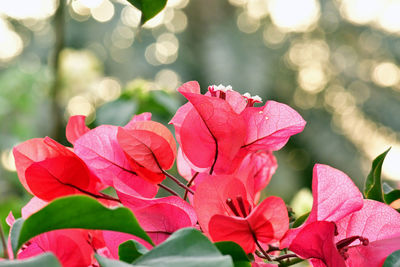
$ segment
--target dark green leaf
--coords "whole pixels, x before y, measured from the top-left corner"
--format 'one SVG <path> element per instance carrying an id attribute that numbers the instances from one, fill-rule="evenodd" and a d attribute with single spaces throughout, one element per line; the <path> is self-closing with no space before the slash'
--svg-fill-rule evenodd
<path id="1" fill-rule="evenodd" d="M 24 260 L 22 260 L 0 261 L 0 267 L 44 267 L 42 266 L 51 267 L 61 267 L 61 265 L 55 256 L 51 253 L 43 253 L 45 254 L 41 254 L 38 256 Z"/>
<path id="2" fill-rule="evenodd" d="M 101 256 L 97 254 L 95 254 L 95 257 L 98 262 L 100 265 L 100 267 L 130 267 L 133 266 L 124 262 L 107 258 Z"/>
<path id="3" fill-rule="evenodd" d="M 382 165 L 386 156 L 390 149 L 390 148 L 380 155 L 373 161 L 371 170 L 366 180 L 364 192 L 364 196 L 368 199 L 372 199 L 377 201 L 384 202 L 383 195 L 382 185 L 381 180 L 381 173 Z"/>
<path id="4" fill-rule="evenodd" d="M 305 222 L 308 217 L 310 213 L 309 211 L 308 213 L 306 213 L 302 215 L 294 221 L 293 226 L 292 224 L 292 228 L 296 228 L 300 226 Z"/>
<path id="5" fill-rule="evenodd" d="M 101 230 L 108 230 L 128 233 L 134 235 L 152 243 L 150 238 L 140 226 L 132 212 L 128 209 L 124 207 L 112 208 L 107 208 L 102 205 L 96 200 L 87 196 L 77 195 L 55 199 L 45 207 L 32 215 L 22 223 L 19 234 L 16 235 L 18 242 L 12 243 L 14 253 L 26 242 L 34 236 L 50 231 L 60 229 L 75 228 Z"/>
<path id="6" fill-rule="evenodd" d="M 400 199 L 400 190 L 392 188 L 391 186 L 384 182 L 382 186 L 383 188 L 384 195 L 383 195 L 385 203 L 389 204 L 396 200 Z"/>
<path id="7" fill-rule="evenodd" d="M 148 252 L 148 249 L 138 242 L 134 240 L 129 240 L 119 245 L 119 252 L 118 252 L 120 260 L 129 263 L 131 263 L 139 257 Z"/>
<path id="8" fill-rule="evenodd" d="M 222 254 L 231 256 L 232 259 L 235 267 L 250 267 L 251 263 L 249 259 L 244 251 L 239 245 L 234 242 L 228 241 L 221 241 L 223 242 L 218 242 L 214 243 L 215 245 Z"/>
<path id="9" fill-rule="evenodd" d="M 400 250 L 397 250 L 388 256 L 385 261 L 383 267 L 400 267 Z"/>
<path id="10" fill-rule="evenodd" d="M 167 0 L 128 0 L 132 5 L 139 9 L 142 13 L 141 19 L 141 23 L 142 25 L 160 12 L 166 6 Z"/>
<path id="11" fill-rule="evenodd" d="M 156 267 L 160 266 L 167 267 L 193 267 L 216 266 L 223 267 L 234 266 L 231 257 L 222 255 L 216 247 L 200 232 L 192 228 L 184 228 L 174 233 L 165 241 L 161 244 L 139 258 L 133 264 L 139 264 L 151 267 Z"/>
<path id="12" fill-rule="evenodd" d="M 384 197 L 385 203 L 389 204 L 396 200 L 400 199 L 400 190 L 396 189 L 397 190 L 394 190 L 386 194 L 384 194 Z"/>
<path id="13" fill-rule="evenodd" d="M 18 241 L 20 234 L 21 228 L 24 222 L 24 221 L 21 217 L 14 222 L 12 229 L 11 227 L 10 237 L 11 243 L 12 248 L 16 248 L 18 245 Z M 17 249 L 13 249 L 13 253 L 15 257 L 16 255 Z"/>

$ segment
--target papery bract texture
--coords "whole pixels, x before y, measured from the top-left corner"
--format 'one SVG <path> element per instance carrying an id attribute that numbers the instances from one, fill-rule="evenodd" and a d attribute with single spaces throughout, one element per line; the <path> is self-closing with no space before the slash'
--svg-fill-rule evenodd
<path id="1" fill-rule="evenodd" d="M 218 98 L 199 94 L 199 90 L 194 90 L 192 86 L 184 85 L 177 90 L 187 98 L 192 106 L 187 105 L 181 108 L 170 122 L 174 124 L 178 138 L 181 143 L 183 152 L 194 165 L 200 168 L 212 168 L 217 172 L 230 172 L 231 165 L 232 161 L 243 144 L 245 133 L 245 123 L 239 114 L 237 114 L 225 100 Z"/>
<path id="2" fill-rule="evenodd" d="M 370 266 L 375 267 L 382 266 L 385 259 L 391 252 L 400 249 L 400 214 L 395 210 L 386 204 L 371 200 L 363 200 L 361 194 L 347 175 L 326 165 L 316 165 L 314 169 L 313 188 L 314 204 L 309 217 L 302 227 L 288 231 L 281 245 L 289 244 L 289 249 L 296 253 L 301 257 L 311 259 L 313 266 L 331 266 L 335 267 L 347 266 L 351 267 L 362 266 Z"/>
<path id="3" fill-rule="evenodd" d="M 300 132 L 303 130 L 306 123 L 298 113 L 290 107 L 284 104 L 273 101 L 268 101 L 263 107 L 251 107 L 247 108 L 243 111 L 242 115 L 246 124 L 246 137 L 244 143 L 245 147 L 252 150 L 262 149 L 275 151 L 283 147 L 291 136 Z"/>
<path id="4" fill-rule="evenodd" d="M 66 127 L 66 137 L 68 141 L 72 144 L 80 137 L 87 132 L 91 130 L 86 126 L 85 121 L 86 116 L 80 115 L 70 116 L 68 123 Z"/>
<path id="5" fill-rule="evenodd" d="M 129 160 L 118 143 L 117 138 L 118 127 L 109 125 L 102 125 L 88 132 L 77 140 L 74 145 L 74 150 L 77 155 L 83 159 L 92 171 L 94 173 L 100 178 L 103 183 L 109 186 L 112 186 L 116 180 L 127 181 L 131 181 L 130 183 L 138 194 L 148 197 L 153 197 L 157 192 L 157 188 L 146 180 L 138 176 L 131 166 Z"/>
<path id="6" fill-rule="evenodd" d="M 233 241 L 238 243 L 247 253 L 251 253 L 255 251 L 256 240 L 266 244 L 279 241 L 289 228 L 289 221 L 286 207 L 282 199 L 275 197 L 269 197 L 257 206 L 254 205 L 254 201 L 248 193 L 243 183 L 238 179 L 230 175 L 209 175 L 204 177 L 200 177 L 201 181 L 196 188 L 194 199 L 194 205 L 198 218 L 199 223 L 203 231 L 207 234 L 215 241 Z"/>
<path id="7" fill-rule="evenodd" d="M 142 122 L 137 122 L 131 126 L 128 130 L 120 127 L 118 130 L 117 138 L 120 145 L 125 152 L 137 165 L 154 173 L 162 173 L 162 170 L 167 170 L 171 168 L 176 157 L 176 144 L 172 134 L 166 127 L 159 123 L 151 121 L 144 121 Z M 162 181 L 155 181 L 156 184 Z"/>
<path id="8" fill-rule="evenodd" d="M 99 181 L 95 176 L 91 175 L 89 170 L 84 162 L 68 148 L 63 146 L 50 138 L 46 137 L 41 139 L 33 139 L 25 142 L 19 145 L 14 148 L 14 155 L 17 169 L 21 182 L 28 191 L 43 200 L 48 201 L 60 196 L 83 193 L 86 194 L 92 194 L 97 192 L 96 186 Z"/>
<path id="9" fill-rule="evenodd" d="M 343 172 L 327 165 L 319 164 L 315 164 L 313 171 L 312 191 L 313 195 L 313 206 L 309 216 L 305 223 L 300 228 L 291 229 L 282 240 L 281 247 L 287 247 L 298 232 L 302 228 L 308 224 L 317 221 L 336 221 L 355 211 L 361 209 L 363 205 L 363 198 L 361 193 L 352 180 Z"/>
<path id="10" fill-rule="evenodd" d="M 92 259 L 93 250 L 85 238 L 83 233 L 79 230 L 71 229 L 65 230 L 57 230 L 42 234 L 32 239 L 26 247 L 19 252 L 18 259 L 24 259 L 32 257 L 45 252 L 53 252 L 62 264 L 64 267 L 86 267 L 94 263 Z"/>

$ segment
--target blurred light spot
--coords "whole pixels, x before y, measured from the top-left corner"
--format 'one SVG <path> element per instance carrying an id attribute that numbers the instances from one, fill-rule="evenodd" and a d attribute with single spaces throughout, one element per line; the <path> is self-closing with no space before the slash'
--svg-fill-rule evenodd
<path id="1" fill-rule="evenodd" d="M 301 87 L 305 90 L 311 93 L 317 93 L 321 91 L 325 86 L 328 80 L 326 75 L 322 68 L 322 66 L 314 65 L 315 66 L 304 67 L 306 68 L 301 68 L 298 75 L 298 81 Z"/>
<path id="2" fill-rule="evenodd" d="M 174 62 L 176 60 L 178 51 L 179 45 L 178 39 L 173 34 L 169 33 L 164 33 L 157 38 L 155 56 L 158 61 L 164 64 L 170 64 Z"/>
<path id="3" fill-rule="evenodd" d="M 180 83 L 180 79 L 178 75 L 175 71 L 168 69 L 163 69 L 156 74 L 155 78 L 155 82 L 163 89 L 171 90 L 172 91 L 176 89 Z"/>
<path id="4" fill-rule="evenodd" d="M 400 78 L 400 72 L 397 66 L 391 62 L 383 62 L 379 64 L 374 68 L 372 75 L 373 80 L 377 85 L 385 87 L 393 86 L 399 82 Z"/>
<path id="5" fill-rule="evenodd" d="M 14 157 L 12 151 L 13 150 L 3 150 L 1 154 L 1 162 L 4 168 L 5 169 L 9 171 L 16 171 L 16 169 Z"/>
<path id="6" fill-rule="evenodd" d="M 303 109 L 309 109 L 313 108 L 316 104 L 316 99 L 317 101 L 316 95 L 306 92 L 298 88 L 297 88 L 293 97 L 293 98 L 295 105 Z"/>
<path id="7" fill-rule="evenodd" d="M 290 205 L 294 212 L 296 217 L 297 218 L 310 211 L 311 211 L 312 206 L 313 202 L 313 197 L 311 192 L 308 188 L 304 188 L 299 191 L 296 194 L 293 198 Z"/>
<path id="8" fill-rule="evenodd" d="M 349 70 L 349 68 L 353 66 L 357 61 L 357 54 L 353 48 L 353 47 L 346 45 L 341 45 L 333 54 L 333 61 L 338 70 L 341 71 Z"/>
<path id="9" fill-rule="evenodd" d="M 167 7 L 172 7 L 177 9 L 181 9 L 186 7 L 189 2 L 189 0 L 168 0 L 167 5 Z"/>
<path id="10" fill-rule="evenodd" d="M 69 79 L 73 79 L 75 77 L 79 77 L 86 76 L 86 80 L 88 78 L 89 74 L 93 72 L 96 67 L 97 62 L 97 58 L 93 54 L 88 51 L 84 50 L 80 51 L 69 49 L 64 49 L 61 53 L 61 72 L 69 75 Z"/>
<path id="11" fill-rule="evenodd" d="M 165 9 L 164 9 L 154 17 L 148 21 L 143 25 L 143 28 L 154 28 L 159 26 L 163 23 L 165 14 Z"/>
<path id="12" fill-rule="evenodd" d="M 132 30 L 129 27 L 125 26 L 117 26 L 112 33 L 111 37 L 112 43 L 115 47 L 122 49 L 128 48 L 132 45 L 134 38 L 134 34 Z"/>
<path id="13" fill-rule="evenodd" d="M 238 16 L 237 21 L 237 25 L 240 31 L 247 33 L 251 33 L 255 32 L 259 28 L 260 24 L 259 20 L 251 17 L 245 12 L 243 12 Z"/>
<path id="14" fill-rule="evenodd" d="M 370 24 L 389 32 L 396 33 L 400 32 L 400 16 L 398 15 L 400 12 L 400 0 L 340 0 L 340 7 L 341 15 L 348 20 L 353 23 L 360 24 Z"/>
<path id="15" fill-rule="evenodd" d="M 243 6 L 249 1 L 247 0 L 229 0 L 229 3 L 235 6 Z"/>
<path id="16" fill-rule="evenodd" d="M 250 0 L 247 4 L 247 12 L 249 16 L 255 19 L 261 19 L 267 16 L 268 12 L 268 8 L 267 1 L 263 0 Z"/>
<path id="17" fill-rule="evenodd" d="M 88 45 L 87 48 L 94 52 L 98 58 L 102 61 L 105 61 L 107 57 L 107 52 L 105 48 L 102 44 L 97 42 L 93 42 Z"/>
<path id="18" fill-rule="evenodd" d="M 286 31 L 306 31 L 312 28 L 319 18 L 320 14 L 320 7 L 319 3 L 315 0 L 269 0 L 269 9 L 272 21 L 277 26 L 282 29 Z"/>
<path id="19" fill-rule="evenodd" d="M 320 40 L 313 40 L 311 41 L 297 42 L 291 45 L 289 52 L 289 58 L 290 62 L 296 66 L 306 66 L 311 65 L 317 63 L 321 64 L 325 64 L 329 61 L 329 57 L 330 53 L 328 45 L 324 41 Z"/>
<path id="20" fill-rule="evenodd" d="M 163 21 L 164 24 L 171 22 L 173 18 L 175 13 L 174 9 L 170 8 L 166 8 L 165 11 Z"/>
<path id="21" fill-rule="evenodd" d="M 174 12 L 174 15 L 171 21 L 167 22 L 165 26 L 166 26 L 168 30 L 175 33 L 179 33 L 183 31 L 187 28 L 187 17 L 184 12 L 178 10 Z"/>
<path id="22" fill-rule="evenodd" d="M 70 116 L 77 115 L 83 115 L 88 116 L 95 111 L 93 106 L 86 97 L 80 96 L 76 96 L 72 98 L 68 102 L 67 106 L 67 110 Z"/>
<path id="23" fill-rule="evenodd" d="M 145 53 L 145 57 L 147 62 L 152 65 L 156 66 L 161 65 L 161 64 L 156 57 L 156 43 L 153 43 L 146 48 Z"/>
<path id="24" fill-rule="evenodd" d="M 133 6 L 129 5 L 125 7 L 124 7 L 121 13 L 121 18 L 123 23 L 127 26 L 136 27 L 139 25 L 141 16 L 141 12 L 136 8 Z"/>
<path id="25" fill-rule="evenodd" d="M 50 17 L 54 14 L 56 10 L 58 5 L 58 1 L 56 0 L 12 0 L 10 1 L 0 1 L 0 15 L 4 14 L 9 17 L 19 20 L 27 19 L 32 18 L 30 19 L 40 20 L 45 19 Z"/>
<path id="26" fill-rule="evenodd" d="M 21 38 L 11 27 L 7 22 L 0 17 L 0 61 L 6 62 L 11 60 L 22 52 L 23 48 L 23 43 Z"/>
<path id="27" fill-rule="evenodd" d="M 348 87 L 348 91 L 354 96 L 355 101 L 359 104 L 361 104 L 367 100 L 370 96 L 370 89 L 367 84 L 364 83 L 360 81 L 356 80 L 357 81 L 353 81 Z"/>
<path id="28" fill-rule="evenodd" d="M 400 30 L 400 1 L 393 1 L 389 2 L 384 10 L 379 17 L 378 22 L 381 27 L 390 32 L 399 32 Z"/>
<path id="29" fill-rule="evenodd" d="M 286 35 L 285 33 L 281 31 L 276 27 L 271 24 L 271 25 L 266 26 L 266 27 L 263 33 L 263 38 L 264 42 L 267 46 L 272 45 L 276 45 L 280 44 L 286 39 Z"/>
<path id="30" fill-rule="evenodd" d="M 395 180 L 400 181 L 400 170 L 399 166 L 400 158 L 400 146 L 398 145 L 394 145 L 391 149 L 385 158 L 382 168 L 384 174 L 388 175 L 391 179 Z M 383 147 L 382 146 L 381 150 L 387 149 Z M 383 151 L 379 152 L 377 153 L 382 153 Z M 378 156 L 378 154 L 375 155 Z"/>
<path id="31" fill-rule="evenodd" d="M 99 7 L 104 1 L 105 0 L 79 0 L 75 2 L 78 2 L 83 6 L 87 8 L 91 8 L 90 9 Z"/>
<path id="32" fill-rule="evenodd" d="M 83 21 L 87 19 L 89 17 L 90 13 L 90 8 L 87 7 L 82 4 L 81 1 L 72 1 L 71 7 L 72 5 L 72 9 L 78 16 L 73 16 L 73 18 L 79 21 Z"/>
<path id="33" fill-rule="evenodd" d="M 96 7 L 91 9 L 91 13 L 94 19 L 100 22 L 106 22 L 110 20 L 111 20 L 114 15 L 114 5 L 108 0 L 103 0 L 100 5 Z"/>
<path id="34" fill-rule="evenodd" d="M 109 77 L 105 77 L 99 82 L 98 87 L 98 96 L 103 100 L 107 102 L 112 101 L 116 99 L 120 96 L 121 92 L 121 86 L 119 82 L 115 79 Z"/>
<path id="35" fill-rule="evenodd" d="M 340 12 L 341 10 L 342 15 L 351 21 L 358 24 L 364 24 L 372 21 L 377 17 L 378 13 L 382 8 L 382 4 L 384 0 L 342 0 L 341 7 Z"/>
<path id="36" fill-rule="evenodd" d="M 358 77 L 362 79 L 364 81 L 370 81 L 370 78 L 371 70 L 373 66 L 373 62 L 370 60 L 363 60 L 358 64 L 357 71 Z"/>
<path id="37" fill-rule="evenodd" d="M 373 52 L 377 51 L 380 47 L 382 43 L 382 38 L 376 34 L 373 33 L 369 30 L 365 30 L 359 37 L 359 41 L 360 47 L 368 52 Z"/>

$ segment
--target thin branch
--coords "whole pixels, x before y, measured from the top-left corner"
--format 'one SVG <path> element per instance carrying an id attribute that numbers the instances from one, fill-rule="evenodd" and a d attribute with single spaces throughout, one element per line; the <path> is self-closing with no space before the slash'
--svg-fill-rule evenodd
<path id="1" fill-rule="evenodd" d="M 4 258 L 9 259 L 8 251 L 6 242 L 3 230 L 1 223 L 0 224 L 0 236 L 3 249 L 3 252 Z"/>
<path id="2" fill-rule="evenodd" d="M 186 186 L 190 188 L 190 187 L 194 181 L 197 176 L 198 176 L 199 172 L 196 172 Z M 187 199 L 188 191 L 189 190 L 185 190 L 185 193 L 183 199 L 185 200 Z"/>
<path id="3" fill-rule="evenodd" d="M 167 191 L 173 195 L 178 196 L 179 198 L 179 194 L 175 192 L 175 191 L 168 187 L 160 183 L 161 184 L 156 184 L 161 188 L 162 188 Z"/>
<path id="4" fill-rule="evenodd" d="M 163 174 L 164 174 L 172 180 L 179 186 L 190 192 L 191 194 L 195 194 L 193 193 L 195 192 L 181 182 L 175 177 L 164 170 L 162 169 Z"/>
<path id="5" fill-rule="evenodd" d="M 304 259 L 298 258 L 294 258 L 294 259 L 287 261 L 279 263 L 279 265 L 277 266 L 281 267 L 285 267 L 293 265 L 298 263 L 304 261 Z"/>
<path id="6" fill-rule="evenodd" d="M 115 201 L 121 203 L 121 201 L 117 198 L 115 198 L 113 197 L 100 192 L 100 195 L 92 195 L 96 198 L 100 198 L 108 200 Z"/>
<path id="7" fill-rule="evenodd" d="M 271 257 L 268 254 L 261 246 L 255 236 L 253 235 L 254 240 L 258 248 L 261 252 L 262 254 L 265 258 L 266 259 L 269 261 L 272 261 Z"/>
<path id="8" fill-rule="evenodd" d="M 297 258 L 299 257 L 295 254 L 287 254 L 271 259 L 274 261 L 279 261 L 290 258 Z"/>
<path id="9" fill-rule="evenodd" d="M 51 101 L 52 116 L 54 121 L 52 137 L 56 140 L 62 139 L 64 137 L 64 133 L 62 132 L 63 124 L 63 113 L 59 102 L 61 86 L 60 65 L 60 56 L 61 52 L 65 46 L 65 14 L 66 0 L 60 0 L 59 5 L 53 18 L 55 39 L 54 48 L 49 64 L 52 69 L 53 74 L 54 78 L 50 89 L 49 94 Z"/>

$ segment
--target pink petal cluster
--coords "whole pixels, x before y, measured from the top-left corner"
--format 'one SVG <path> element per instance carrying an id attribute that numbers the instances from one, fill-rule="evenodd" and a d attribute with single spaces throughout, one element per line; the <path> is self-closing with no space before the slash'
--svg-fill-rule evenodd
<path id="1" fill-rule="evenodd" d="M 314 266 L 340 267 L 349 266 L 382 266 L 387 256 L 396 250 L 400 249 L 400 214 L 388 205 L 372 200 L 364 200 L 361 193 L 348 176 L 342 172 L 329 166 L 317 164 L 314 168 L 313 181 L 312 185 L 314 201 L 312 209 L 307 220 L 301 227 L 289 230 L 281 243 L 281 247 L 287 247 L 301 257 L 309 259 Z"/>
<path id="2" fill-rule="evenodd" d="M 268 101 L 262 106 L 253 106 L 262 100 L 257 96 L 241 95 L 229 86 L 210 86 L 206 94 L 201 94 L 199 83 L 192 81 L 182 85 L 178 91 L 189 101 L 176 112 L 170 123 L 174 126 L 178 149 L 173 135 L 164 125 L 151 120 L 151 113 L 135 115 L 125 127 L 101 125 L 91 130 L 85 125 L 85 116 L 71 116 L 66 129 L 66 135 L 73 148 L 64 146 L 47 137 L 32 139 L 20 144 L 14 148 L 14 156 L 20 182 L 34 197 L 22 210 L 22 217 L 26 218 L 56 198 L 74 194 L 83 194 L 95 198 L 107 207 L 124 206 L 132 211 L 142 227 L 156 244 L 160 244 L 176 231 L 185 227 L 192 227 L 200 230 L 213 241 L 233 241 L 240 245 L 246 253 L 254 253 L 253 266 L 275 266 L 285 257 L 298 257 L 309 260 L 313 266 L 339 267 L 344 266 L 380 266 L 390 253 L 400 248 L 400 215 L 392 208 L 382 203 L 364 199 L 357 188 L 347 175 L 329 166 L 317 164 L 314 169 L 313 185 L 314 204 L 307 220 L 300 228 L 290 229 L 288 211 L 283 200 L 273 195 L 260 201 L 260 193 L 269 183 L 277 168 L 277 160 L 272 153 L 283 147 L 291 136 L 302 131 L 306 123 L 296 111 L 286 105 L 273 101 Z M 67 229 L 40 234 L 24 245 L 15 256 L 19 259 L 28 258 L 47 251 L 53 252 L 64 266 L 98 266 L 93 252 L 109 258 L 118 259 L 118 245 L 132 238 L 151 250 L 152 245 L 132 235 L 107 231 Z M 186 190 L 182 197 L 163 182 L 167 178 Z M 186 185 L 169 173 L 176 160 L 179 173 L 187 180 Z M 112 186 L 118 198 L 104 194 L 102 190 Z M 170 193 L 169 197 L 156 197 L 160 187 Z M 286 248 L 297 254 L 280 255 L 279 251 Z M 11 213 L 6 221 L 12 226 L 15 221 Z"/>

